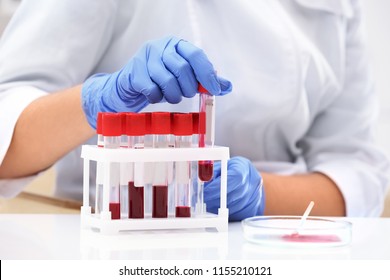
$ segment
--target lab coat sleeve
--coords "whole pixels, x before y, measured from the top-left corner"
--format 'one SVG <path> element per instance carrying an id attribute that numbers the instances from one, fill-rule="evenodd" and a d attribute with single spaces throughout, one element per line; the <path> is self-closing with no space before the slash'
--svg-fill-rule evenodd
<path id="1" fill-rule="evenodd" d="M 345 40 L 346 51 L 345 56 L 345 67 L 344 82 L 341 86 L 340 94 L 316 117 L 302 144 L 307 165 L 309 170 L 323 173 L 332 179 L 338 186 L 345 199 L 347 216 L 379 216 L 383 209 L 385 195 L 388 184 L 389 164 L 388 159 L 377 147 L 374 142 L 373 131 L 378 111 L 377 97 L 374 90 L 372 77 L 368 65 L 368 61 L 362 33 L 360 4 L 356 1 L 351 1 L 354 11 L 354 16 L 348 20 L 346 26 L 347 32 Z"/>
<path id="2" fill-rule="evenodd" d="M 0 165 L 3 160 L 10 144 L 16 123 L 20 115 L 29 104 L 40 97 L 82 83 L 93 71 L 106 49 L 111 39 L 114 27 L 115 10 L 117 5 L 116 1 L 73 0 L 61 1 L 41 0 L 27 1 L 22 2 L 4 32 L 0 42 L 0 120 Z M 0 196 L 12 197 L 18 193 L 34 176 L 26 178 L 11 180 L 0 180 Z"/>

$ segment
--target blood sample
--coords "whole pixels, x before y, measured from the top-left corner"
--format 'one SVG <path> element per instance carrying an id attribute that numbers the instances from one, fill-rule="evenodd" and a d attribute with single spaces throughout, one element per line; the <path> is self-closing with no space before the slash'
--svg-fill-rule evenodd
<path id="1" fill-rule="evenodd" d="M 191 208 L 187 206 L 176 206 L 175 211 L 176 209 L 175 213 L 175 216 L 178 217 L 191 217 Z"/>
<path id="2" fill-rule="evenodd" d="M 198 175 L 200 180 L 206 182 L 211 180 L 213 176 L 213 161 L 199 161 L 198 166 Z"/>
<path id="3" fill-rule="evenodd" d="M 144 218 L 144 187 L 138 187 L 134 186 L 134 182 L 130 182 L 128 183 L 129 203 L 129 209 L 128 214 L 129 218 Z"/>
<path id="4" fill-rule="evenodd" d="M 168 167 L 167 162 L 156 162 L 154 167 L 153 190 L 152 218 L 168 218 Z M 169 136 L 171 132 L 170 112 L 153 112 L 151 116 L 152 133 L 154 134 L 154 138 L 153 145 L 154 148 L 169 148 Z"/>
<path id="5" fill-rule="evenodd" d="M 199 129 L 201 129 L 201 125 L 205 120 L 205 132 L 199 130 L 199 146 L 200 148 L 208 146 L 212 147 L 214 144 L 214 124 L 215 106 L 214 108 L 215 100 L 215 96 L 209 94 L 207 90 L 200 84 L 199 84 L 198 88 L 200 104 L 199 109 Z M 199 161 L 198 170 L 198 175 L 200 180 L 206 182 L 211 180 L 213 176 L 213 161 L 207 160 Z"/>
<path id="6" fill-rule="evenodd" d="M 119 114 L 111 113 L 103 113 L 102 120 L 102 124 L 103 126 L 102 131 L 104 138 L 104 149 L 118 149 L 120 146 L 120 140 L 122 132 L 121 125 L 121 117 Z M 111 211 L 111 219 L 120 219 L 120 196 L 119 192 L 120 180 L 120 168 L 119 163 L 105 163 L 110 165 L 110 169 L 109 192 L 109 211 Z M 103 204 L 105 203 L 103 199 Z M 104 204 L 103 207 L 104 210 Z"/>
<path id="7" fill-rule="evenodd" d="M 129 201 L 128 218 L 144 218 L 144 183 L 145 185 L 144 176 L 144 162 L 134 162 L 134 177 L 133 181 L 128 181 L 128 197 Z M 144 113 L 128 113 L 126 116 L 127 125 L 126 128 L 127 135 L 129 136 L 129 147 L 132 147 L 134 149 L 144 149 L 144 141 L 146 130 L 146 117 Z"/>
<path id="8" fill-rule="evenodd" d="M 191 163 L 191 175 L 193 187 L 192 186 L 193 194 L 193 198 L 191 204 L 194 207 L 197 214 L 203 214 L 204 208 L 205 208 L 204 203 L 203 192 L 204 182 L 199 179 L 198 172 L 198 163 L 199 162 L 195 161 Z M 193 147 L 199 147 L 199 133 L 204 134 L 205 132 L 205 113 L 196 112 L 192 112 L 193 129 L 192 144 Z"/>
<path id="9" fill-rule="evenodd" d="M 191 178 L 190 171 L 191 169 L 190 162 L 186 161 L 182 161 L 178 162 L 175 162 L 175 217 L 191 217 L 190 196 L 190 192 Z M 172 131 L 175 136 L 175 148 L 190 148 L 192 143 L 192 135 L 193 131 L 192 124 L 192 115 L 190 114 L 175 113 L 173 116 L 173 127 Z"/>
<path id="10" fill-rule="evenodd" d="M 120 219 L 120 203 L 118 202 L 110 202 L 109 205 L 109 210 L 111 213 L 111 219 Z"/>
<path id="11" fill-rule="evenodd" d="M 153 188 L 153 202 L 152 217 L 155 218 L 166 218 L 168 215 L 168 187 L 167 185 L 163 185 L 159 186 L 160 185 L 154 185 Z"/>

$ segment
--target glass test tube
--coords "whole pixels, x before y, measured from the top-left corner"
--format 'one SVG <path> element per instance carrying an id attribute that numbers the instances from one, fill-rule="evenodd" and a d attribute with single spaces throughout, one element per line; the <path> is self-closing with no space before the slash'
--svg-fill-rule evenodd
<path id="1" fill-rule="evenodd" d="M 198 88 L 200 104 L 199 109 L 200 114 L 199 117 L 200 121 L 203 122 L 203 118 L 205 118 L 205 133 L 199 132 L 199 147 L 205 147 L 207 146 L 212 147 L 214 144 L 214 128 L 215 118 L 214 120 L 215 112 L 215 96 L 209 94 L 207 90 L 200 84 L 199 84 Z M 199 161 L 198 168 L 198 175 L 200 180 L 204 182 L 210 181 L 213 176 L 213 161 L 209 160 Z"/>
<path id="2" fill-rule="evenodd" d="M 167 162 L 156 162 L 154 168 L 153 188 L 152 201 L 152 218 L 168 218 L 168 166 Z M 152 127 L 152 132 L 154 135 L 153 148 L 169 148 L 169 136 L 171 132 L 170 119 L 170 112 L 152 112 L 152 119 L 151 123 Z"/>
<path id="3" fill-rule="evenodd" d="M 128 194 L 128 182 L 133 180 L 133 163 L 129 162 L 120 162 L 120 190 L 119 194 L 120 198 L 120 215 L 122 220 L 128 218 L 129 205 L 128 202 L 129 201 Z M 123 113 L 119 113 L 121 117 L 121 132 L 120 147 L 124 149 L 133 148 L 129 144 L 129 137 L 127 134 L 127 123 L 126 119 L 127 113 L 121 112 Z"/>
<path id="4" fill-rule="evenodd" d="M 194 161 L 195 162 L 191 162 L 191 175 L 193 187 L 192 186 L 193 191 L 193 195 L 191 203 L 191 206 L 195 208 L 195 212 L 198 214 L 203 214 L 205 208 L 204 201 L 204 193 L 203 195 L 204 182 L 199 179 L 198 174 L 198 162 Z M 205 113 L 192 112 L 193 129 L 192 146 L 195 147 L 199 147 L 199 133 L 204 134 L 206 130 L 205 127 Z"/>
<path id="5" fill-rule="evenodd" d="M 96 164 L 96 179 L 95 200 L 95 213 L 98 214 L 102 211 L 103 191 L 103 181 L 104 165 L 103 163 L 98 161 Z M 98 112 L 97 119 L 96 134 L 97 132 L 97 145 L 100 149 L 104 147 L 104 139 L 102 129 L 102 118 L 103 114 L 102 112 Z"/>
<path id="6" fill-rule="evenodd" d="M 104 146 L 105 149 L 118 149 L 120 146 L 120 141 L 122 132 L 121 123 L 121 115 L 114 113 L 104 113 L 102 119 L 103 126 Z M 110 170 L 109 193 L 109 210 L 111 213 L 111 219 L 120 219 L 120 194 L 119 190 L 120 182 L 120 168 L 119 163 L 106 163 L 110 165 Z"/>
<path id="7" fill-rule="evenodd" d="M 190 217 L 191 215 L 190 193 L 191 179 L 191 167 L 190 162 L 186 161 L 182 161 L 178 162 L 175 162 L 175 217 Z M 175 136 L 175 148 L 190 148 L 192 143 L 192 114 L 175 113 L 173 116 L 173 133 Z"/>
<path id="8" fill-rule="evenodd" d="M 145 164 L 142 162 L 134 162 L 134 180 L 128 182 L 128 197 L 129 201 L 128 218 L 144 218 L 144 168 Z M 137 113 L 128 113 L 126 118 L 127 122 L 127 133 L 129 136 L 129 146 L 135 149 L 144 149 L 144 136 L 146 132 L 146 126 L 145 128 L 146 118 L 144 113 L 135 114 Z"/>
<path id="9" fill-rule="evenodd" d="M 176 207 L 175 202 L 175 198 L 174 177 L 174 162 L 172 161 L 168 161 L 170 162 L 166 162 L 167 166 L 167 172 L 168 176 L 167 180 L 168 184 L 168 215 L 174 215 L 176 210 L 175 209 Z M 172 133 L 173 125 L 173 117 L 175 113 L 171 112 L 170 111 L 171 127 L 171 132 L 168 136 L 168 147 L 170 148 L 174 148 L 175 146 L 175 137 Z"/>
<path id="10" fill-rule="evenodd" d="M 152 215 L 152 196 L 154 169 L 154 162 L 145 162 L 144 165 L 144 207 L 145 215 Z M 151 118 L 152 112 L 145 112 L 145 126 L 144 149 L 153 149 L 153 137 L 151 125 Z"/>

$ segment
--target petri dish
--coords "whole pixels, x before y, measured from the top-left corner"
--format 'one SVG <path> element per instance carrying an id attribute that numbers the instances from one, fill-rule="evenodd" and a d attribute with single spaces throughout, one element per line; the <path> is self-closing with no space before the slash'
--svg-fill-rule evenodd
<path id="1" fill-rule="evenodd" d="M 347 245 L 351 242 L 352 232 L 352 224 L 347 221 L 330 219 L 315 217 L 308 217 L 303 226 L 299 228 L 301 221 L 301 216 L 256 216 L 242 220 L 242 225 L 245 238 L 251 242 L 264 245 L 287 247 L 330 247 L 343 246 Z"/>

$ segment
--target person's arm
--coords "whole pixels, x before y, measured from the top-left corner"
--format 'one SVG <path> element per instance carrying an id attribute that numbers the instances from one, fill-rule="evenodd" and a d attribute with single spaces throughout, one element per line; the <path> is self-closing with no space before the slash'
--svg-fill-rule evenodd
<path id="1" fill-rule="evenodd" d="M 330 178 L 323 174 L 319 173 L 313 173 L 301 175 L 296 175 L 284 176 L 267 173 L 261 173 L 265 190 L 265 215 L 302 215 L 307 207 L 310 201 L 315 201 L 315 205 L 310 215 L 325 216 L 345 216 L 346 214 L 344 199 L 338 187 Z"/>
<path id="2" fill-rule="evenodd" d="M 81 103 L 81 86 L 77 86 L 60 92 L 41 97 L 31 103 L 23 112 L 17 121 L 11 143 L 4 159 L 0 167 L 0 178 L 13 178 L 22 177 L 34 174 L 49 167 L 68 152 L 76 147 L 85 141 L 93 135 L 94 131 L 89 125 L 82 110 Z"/>

